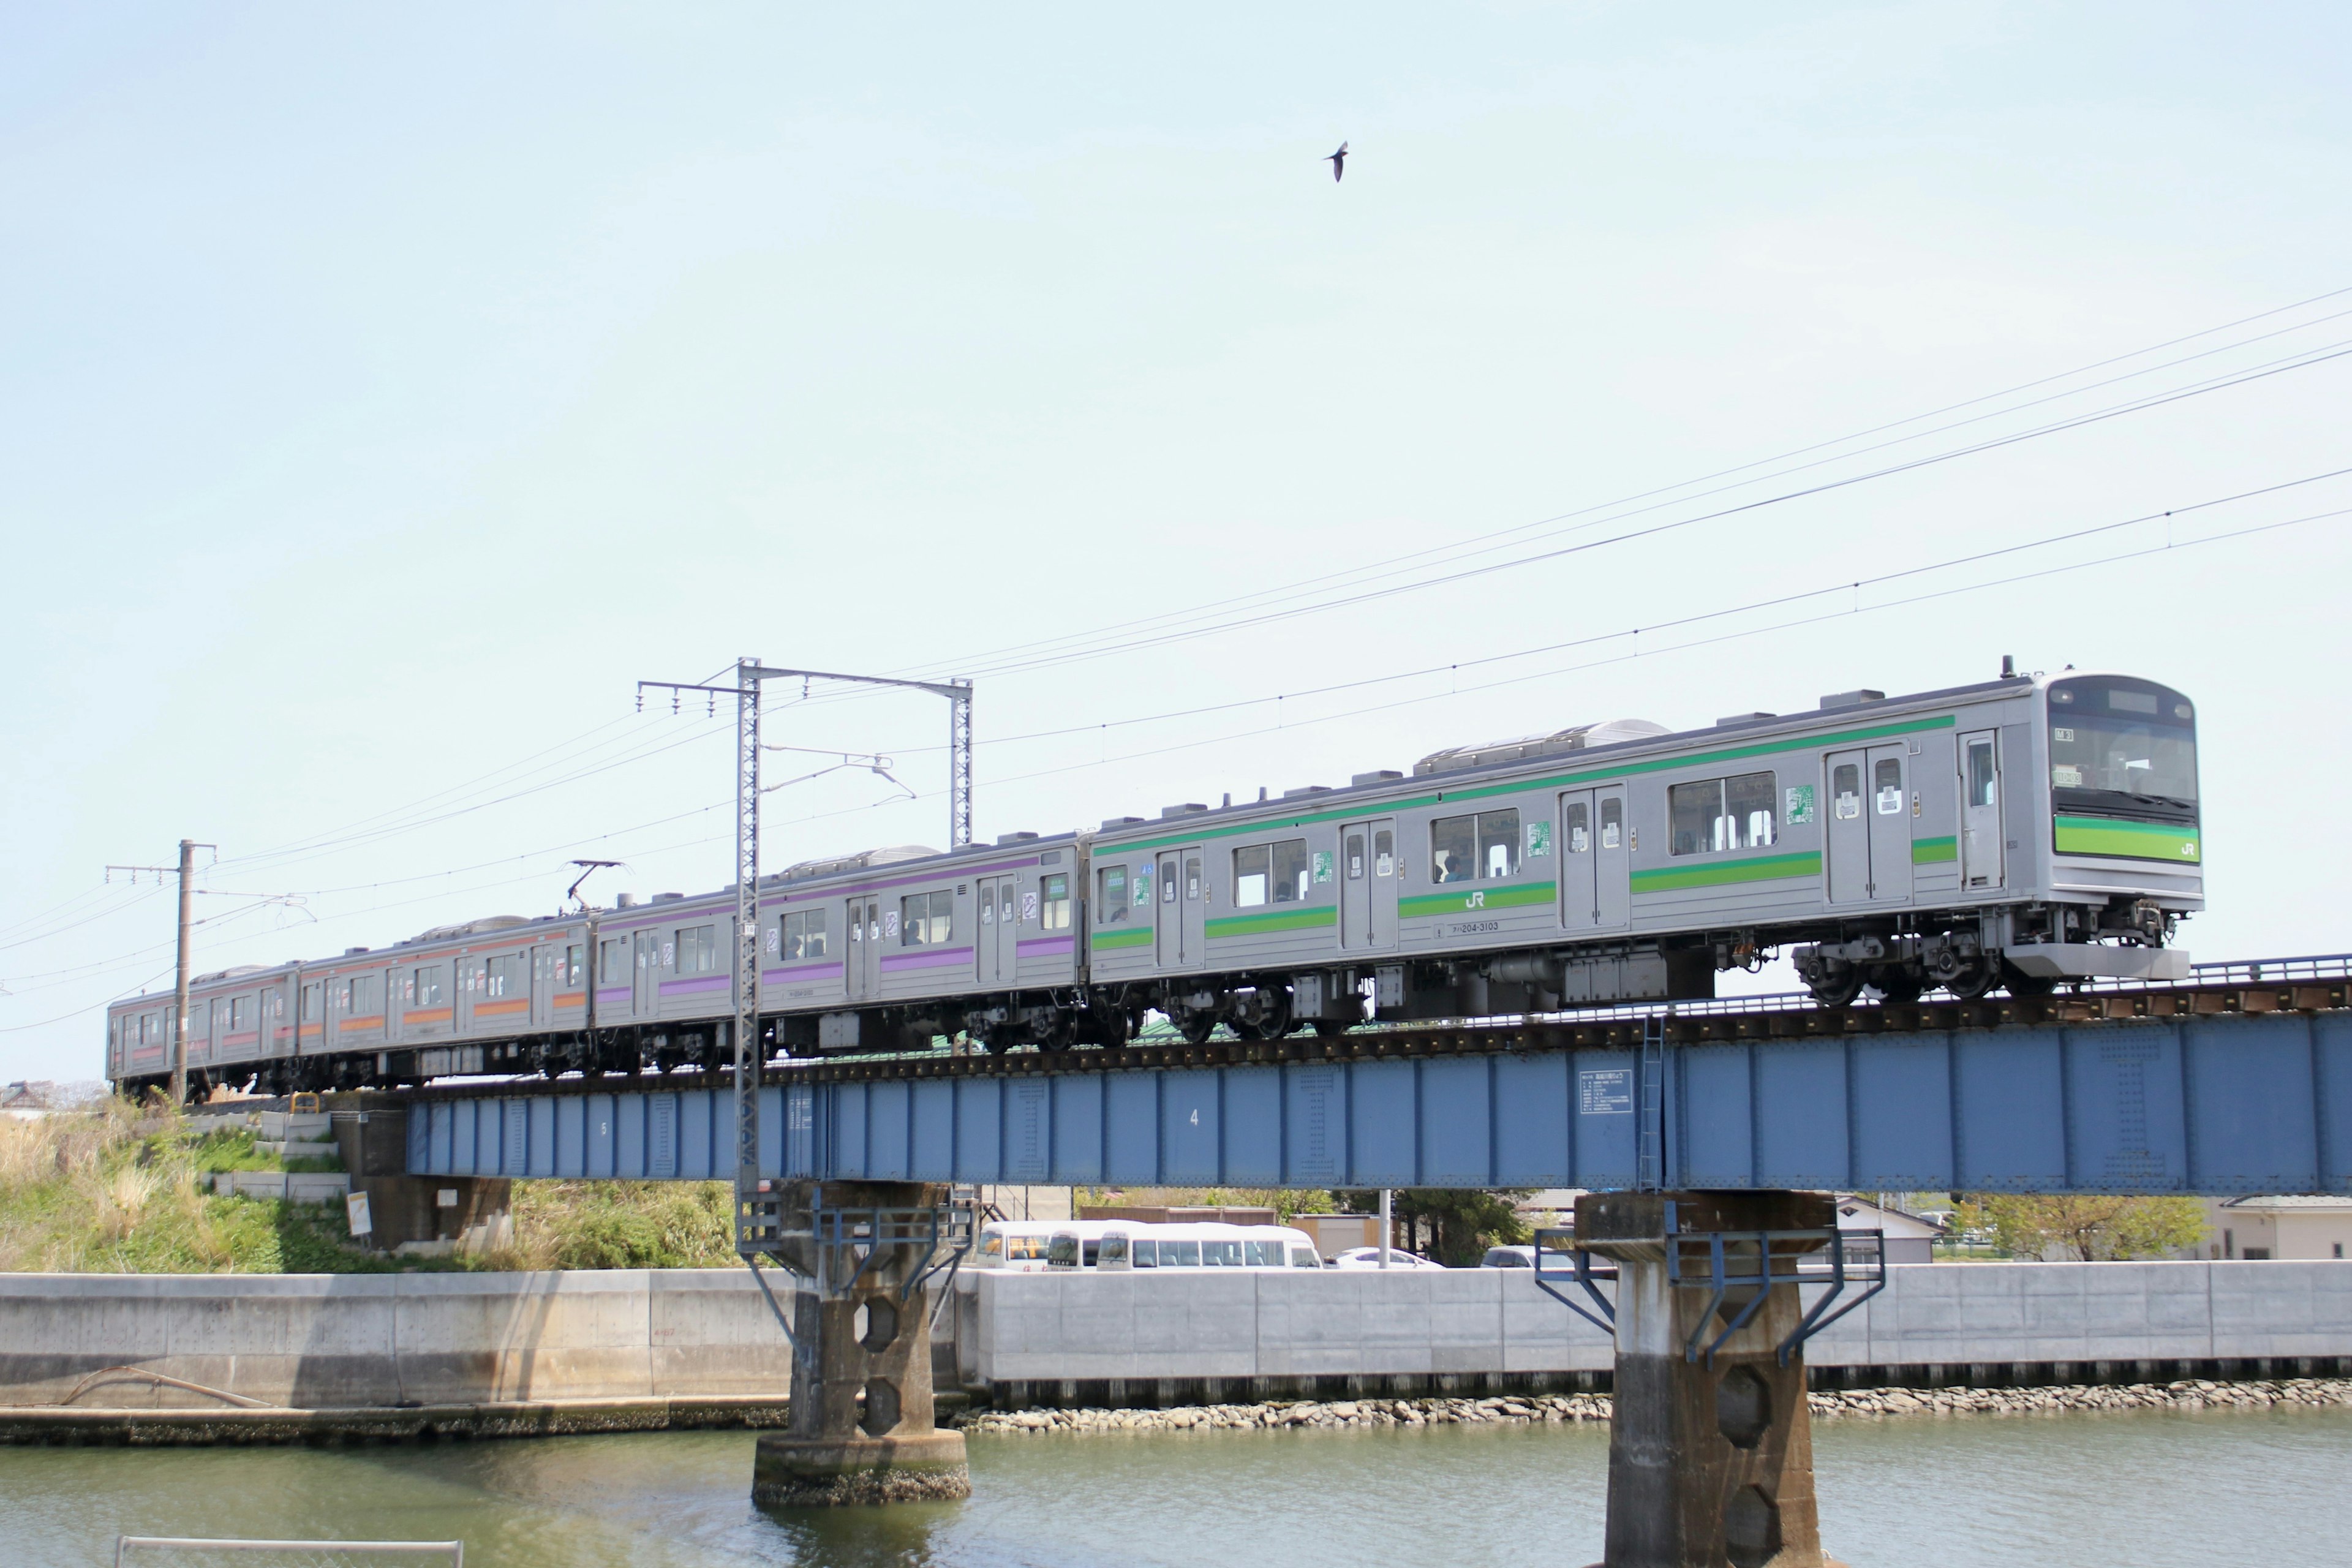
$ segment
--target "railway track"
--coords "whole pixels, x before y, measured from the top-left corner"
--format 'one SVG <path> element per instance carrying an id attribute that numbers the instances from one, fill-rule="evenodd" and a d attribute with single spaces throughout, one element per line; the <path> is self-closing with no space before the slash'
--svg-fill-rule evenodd
<path id="1" fill-rule="evenodd" d="M 2064 1026 L 2284 1013 L 2324 1013 L 2352 1008 L 2352 954 L 2196 965 L 2188 983 L 2158 985 L 2097 983 L 2046 996 L 1891 1003 L 1824 1009 L 1803 993 L 1610 1008 L 1575 1014 L 1365 1026 L 1331 1037 L 1303 1034 L 1275 1039 L 1213 1039 L 1199 1045 L 1150 1035 L 1122 1048 L 1023 1049 L 1001 1054 L 950 1049 L 922 1054 L 772 1061 L 762 1069 L 768 1083 L 846 1083 L 963 1078 L 1028 1078 L 1125 1070 L 1443 1058 L 1504 1053 L 1638 1047 L 1654 1024 L 1670 1045 Z M 392 1092 L 405 1100 L 733 1088 L 731 1070 L 660 1073 L 445 1081 Z"/>

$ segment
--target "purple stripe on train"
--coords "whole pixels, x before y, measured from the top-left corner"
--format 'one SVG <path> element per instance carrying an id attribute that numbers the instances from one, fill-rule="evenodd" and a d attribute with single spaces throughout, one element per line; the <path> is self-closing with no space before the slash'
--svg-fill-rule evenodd
<path id="1" fill-rule="evenodd" d="M 598 1003 L 627 1002 L 631 999 L 632 992 L 630 986 L 601 988 L 596 991 L 595 996 Z"/>
<path id="2" fill-rule="evenodd" d="M 674 980 L 661 983 L 658 987 L 659 994 L 665 996 L 697 994 L 728 989 L 731 983 L 730 977 L 722 974 L 689 979 Z"/>
<path id="3" fill-rule="evenodd" d="M 880 968 L 885 973 L 944 966 L 971 961 L 974 950 L 968 945 L 955 948 L 929 949 L 886 956 L 880 960 Z"/>
<path id="4" fill-rule="evenodd" d="M 842 962 L 835 961 L 793 965 L 761 971 L 761 984 L 774 984 L 799 979 L 837 977 L 843 973 L 844 968 Z"/>
<path id="5" fill-rule="evenodd" d="M 1021 957 L 1042 956 L 1070 952 L 1074 947 L 1074 938 L 1069 935 L 1045 938 L 1020 940 L 1016 944 L 1017 954 Z"/>

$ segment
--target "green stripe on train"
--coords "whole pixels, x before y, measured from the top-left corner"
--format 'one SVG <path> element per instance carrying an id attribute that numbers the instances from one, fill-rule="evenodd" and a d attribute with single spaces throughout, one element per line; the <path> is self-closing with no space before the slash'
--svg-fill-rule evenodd
<path id="1" fill-rule="evenodd" d="M 2201 838 L 2197 826 L 2123 821 L 2116 819 L 2060 816 L 2055 818 L 2054 847 L 2057 853 L 2149 859 L 2186 864 L 2201 864 Z"/>
<path id="2" fill-rule="evenodd" d="M 1107 951 L 1151 944 L 1154 935 L 1154 928 L 1148 925 L 1138 927 L 1116 928 L 1096 932 L 1090 939 L 1090 947 L 1096 951 Z"/>
<path id="3" fill-rule="evenodd" d="M 1414 897 L 1400 900 L 1399 915 L 1407 919 L 1459 914 L 1549 904 L 1556 899 L 1557 883 L 1548 881 L 1517 886 Z"/>
<path id="4" fill-rule="evenodd" d="M 1637 775 L 1713 764 L 1778 753 L 1806 752 L 1957 727 L 1954 715 L 1925 716 L 1883 725 L 1651 759 L 1593 769 L 1460 789 L 1445 789 L 1402 799 L 1381 799 L 1376 795 L 1340 808 L 1274 818 L 1262 818 L 1230 826 L 1205 827 L 1123 843 L 1103 843 L 1099 835 L 1094 852 L 1099 863 L 1115 862 L 1119 857 L 1229 837 L 1257 834 L 1328 822 L 1361 820 L 1433 805 L 1622 780 Z"/>
<path id="5" fill-rule="evenodd" d="M 1635 894 L 1662 892 L 1761 880 L 1819 877 L 1823 860 L 1818 851 L 1806 851 L 1729 861 L 1666 868 L 1636 872 L 1631 876 L 1631 888 Z"/>
<path id="6" fill-rule="evenodd" d="M 1912 846 L 1911 858 L 1915 866 L 1954 861 L 1958 859 L 1958 845 L 1956 837 L 1947 837 L 1915 839 Z"/>
<path id="7" fill-rule="evenodd" d="M 1209 920 L 1205 923 L 1205 934 L 1212 939 L 1264 934 L 1329 926 L 1337 923 L 1337 907 L 1325 905 L 1293 910 Z"/>

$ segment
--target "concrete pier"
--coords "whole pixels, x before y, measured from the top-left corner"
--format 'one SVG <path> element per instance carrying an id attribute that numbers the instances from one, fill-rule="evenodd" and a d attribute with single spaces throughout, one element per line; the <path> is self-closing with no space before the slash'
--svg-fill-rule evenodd
<path id="1" fill-rule="evenodd" d="M 1778 1352 L 1797 1329 L 1802 1312 L 1796 1283 L 1733 1289 L 1718 1298 L 1706 1280 L 1705 1236 L 1723 1234 L 1729 1278 L 1759 1273 L 1759 1232 L 1830 1230 L 1836 1223 L 1830 1197 L 1813 1193 L 1594 1193 L 1577 1202 L 1577 1239 L 1592 1252 L 1616 1259 L 1614 1399 L 1603 1568 L 1825 1568 L 1817 1520 L 1801 1345 L 1783 1363 Z M 1723 1336 L 1762 1289 L 1764 1300 L 1736 1331 Z M 1679 1255 L 1681 1282 L 1670 1279 L 1670 1252 Z"/>
<path id="2" fill-rule="evenodd" d="M 908 1235 L 904 1216 L 945 1210 L 947 1189 L 926 1184 L 795 1184 L 783 1192 L 782 1256 L 797 1277 L 792 1300 L 793 1349 L 790 1427 L 757 1440 L 752 1498 L 766 1506 L 820 1507 L 963 1498 L 971 1492 L 963 1435 L 935 1427 L 929 1321 L 930 1294 L 918 1277 L 936 1258 Z"/>

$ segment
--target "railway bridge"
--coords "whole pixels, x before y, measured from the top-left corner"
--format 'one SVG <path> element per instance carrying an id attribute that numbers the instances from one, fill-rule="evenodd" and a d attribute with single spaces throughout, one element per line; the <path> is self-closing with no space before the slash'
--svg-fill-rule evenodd
<path id="1" fill-rule="evenodd" d="M 786 1503 L 953 1494 L 961 1485 L 961 1436 L 932 1430 L 925 1289 L 970 1231 L 948 1196 L 961 1184 L 1585 1188 L 1574 1238 L 1559 1237 L 1562 1300 L 1612 1322 L 1617 1344 L 1608 1563 L 1819 1565 L 1801 1346 L 1830 1308 L 1806 1305 L 1801 1284 L 1851 1301 L 1870 1284 L 1845 1262 L 1824 1191 L 1887 1189 L 2171 1194 L 2352 1193 L 2352 957 L 2199 965 L 2181 985 L 2095 984 L 2057 995 L 1824 1008 L 1797 996 L 1359 1029 L 1339 1036 L 990 1055 L 934 1054 L 769 1064 L 740 1086 L 728 1074 L 442 1083 L 364 1101 L 387 1111 L 408 1178 L 734 1179 L 745 1255 L 782 1261 L 793 1274 L 793 1429 L 761 1440 L 754 1495 Z"/>

